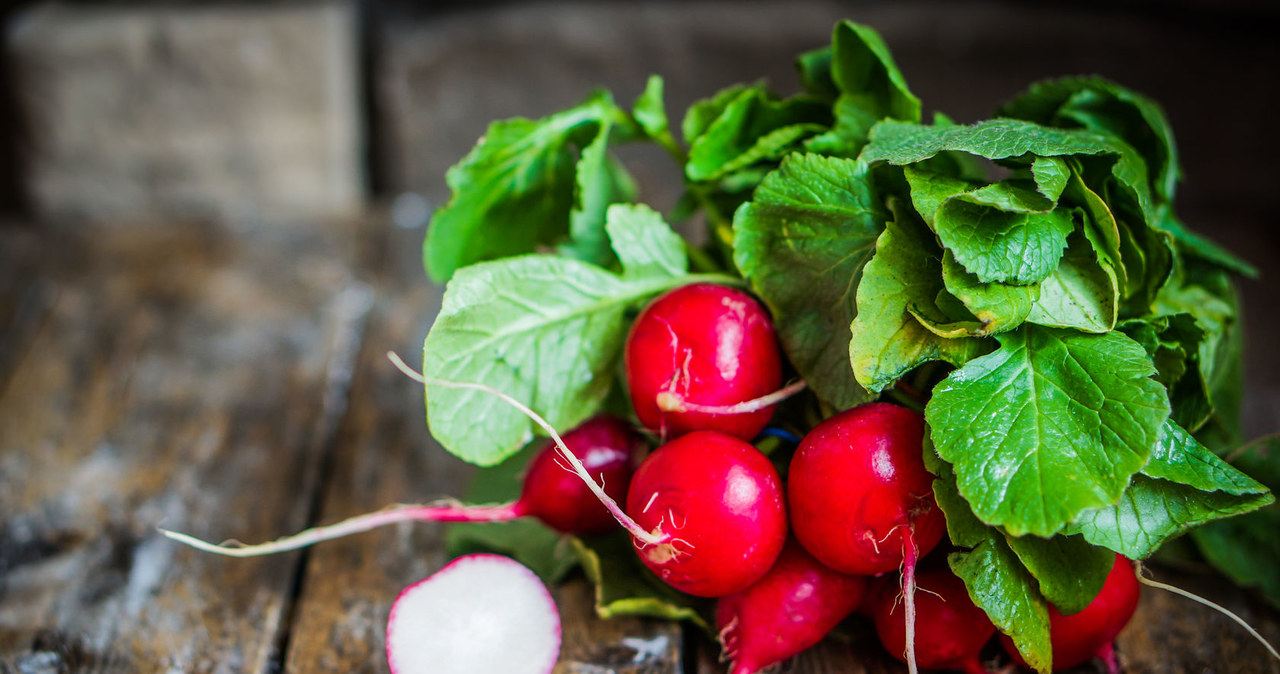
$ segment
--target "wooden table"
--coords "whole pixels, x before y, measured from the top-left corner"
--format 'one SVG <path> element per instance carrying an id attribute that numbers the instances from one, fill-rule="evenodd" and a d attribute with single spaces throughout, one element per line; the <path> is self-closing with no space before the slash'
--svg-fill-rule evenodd
<path id="1" fill-rule="evenodd" d="M 443 525 L 402 525 L 271 558 L 225 559 L 183 547 L 156 534 L 158 525 L 216 539 L 263 540 L 393 503 L 462 493 L 470 468 L 433 444 L 425 428 L 421 388 L 394 370 L 383 355 L 394 349 L 414 364 L 441 292 L 425 282 L 417 260 L 422 231 L 399 230 L 373 215 L 360 221 L 237 233 L 206 225 L 174 223 L 88 228 L 9 226 L 0 228 L 0 672 L 384 672 L 383 628 L 390 603 L 400 589 L 443 565 Z M 677 625 L 639 619 L 598 620 L 592 614 L 590 586 L 578 578 L 555 590 L 566 625 L 560 672 L 720 672 L 711 642 Z M 1130 672 L 1280 671 L 1228 620 L 1179 598 L 1147 591 L 1134 626 L 1120 640 L 1120 653 Z M 856 619 L 846 632 L 783 668 L 796 673 L 901 671 Z M 1280 644 L 1280 619 L 1261 603 L 1209 576 L 1172 575 L 1173 581 L 1227 604 Z"/>

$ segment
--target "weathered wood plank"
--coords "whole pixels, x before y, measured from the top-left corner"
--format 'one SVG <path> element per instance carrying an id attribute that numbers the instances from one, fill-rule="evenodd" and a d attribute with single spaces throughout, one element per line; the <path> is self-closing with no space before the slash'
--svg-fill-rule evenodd
<path id="1" fill-rule="evenodd" d="M 127 672 L 158 670 L 196 672 L 271 671 L 289 607 L 296 559 L 228 560 L 182 548 L 154 532 L 158 524 L 208 537 L 267 538 L 304 523 L 319 463 L 332 438 L 353 353 L 347 352 L 364 319 L 341 300 L 351 281 L 339 247 L 321 236 L 301 233 L 235 241 L 210 228 L 174 227 L 45 234 L 38 247 L 39 277 L 58 285 L 56 300 L 0 391 L 0 655 L 0 667 L 28 671 Z M 3 287 L 0 293 L 23 293 L 22 287 Z"/>

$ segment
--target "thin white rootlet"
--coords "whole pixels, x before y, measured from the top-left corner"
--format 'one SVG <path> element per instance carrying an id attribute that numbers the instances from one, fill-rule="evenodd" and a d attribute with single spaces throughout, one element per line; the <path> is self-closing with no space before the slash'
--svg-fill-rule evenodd
<path id="1" fill-rule="evenodd" d="M 544 585 L 529 569 L 509 558 L 496 555 L 480 554 L 462 557 L 402 592 L 391 609 L 387 632 L 387 649 L 391 670 L 396 674 L 546 674 L 552 671 L 558 657 L 561 640 L 560 618 L 555 603 Z"/>

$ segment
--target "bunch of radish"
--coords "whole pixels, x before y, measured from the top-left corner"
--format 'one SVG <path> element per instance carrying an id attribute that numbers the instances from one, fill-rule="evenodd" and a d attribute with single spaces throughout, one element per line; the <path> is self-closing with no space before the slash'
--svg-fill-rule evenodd
<path id="1" fill-rule="evenodd" d="M 278 553 L 400 521 L 494 522 L 529 516 L 569 535 L 590 536 L 621 526 L 629 530 L 638 557 L 662 581 L 691 596 L 718 599 L 719 637 L 734 674 L 762 671 L 811 647 L 861 606 L 869 611 L 886 649 L 912 666 L 983 671 L 977 656 L 996 630 L 970 601 L 962 583 L 947 571 L 931 571 L 917 581 L 914 568 L 942 539 L 946 526 L 932 493 L 932 480 L 923 463 L 924 418 L 916 411 L 884 402 L 868 403 L 830 416 L 809 430 L 791 455 L 785 484 L 771 459 L 750 443 L 769 422 L 775 406 L 801 387 L 782 387 L 783 364 L 767 311 L 746 292 L 726 286 L 692 284 L 667 292 L 644 309 L 631 328 L 626 351 L 629 391 L 639 424 L 661 444 L 648 453 L 641 435 L 616 418 L 596 417 L 562 435 L 546 425 L 552 439 L 531 459 L 518 501 L 473 507 L 454 504 L 397 506 L 259 545 L 214 545 L 171 531 L 167 536 L 229 557 Z M 555 663 L 561 634 L 555 604 L 538 578 L 517 562 L 497 555 L 469 555 L 405 590 L 390 609 L 386 645 L 392 672 L 549 672 Z M 1133 610 L 1137 586 L 1130 573 L 1131 590 L 1117 609 L 1092 609 L 1087 621 L 1095 631 L 1066 645 L 1072 663 L 1109 654 L 1108 647 Z M 880 578 L 866 608 L 863 601 L 868 579 Z M 508 646 L 501 650 L 487 646 L 496 637 Z M 489 392 L 519 406 L 501 391 Z"/>
<path id="2" fill-rule="evenodd" d="M 1183 226 L 1171 210 L 1179 167 L 1169 124 L 1154 101 L 1098 77 L 1036 83 L 986 121 L 957 125 L 938 112 L 930 124 L 878 33 L 847 20 L 836 25 L 830 46 L 797 58 L 803 93 L 783 98 L 759 84 L 732 86 L 689 107 L 676 140 L 656 75 L 629 109 L 604 92 L 546 118 L 497 121 L 447 177 L 453 196 L 434 213 L 424 246 L 425 271 L 448 289 L 424 345 L 421 371 L 392 360 L 425 387 L 430 432 L 445 450 L 480 467 L 504 464 L 543 435 L 517 498 L 505 503 L 399 505 L 258 545 L 213 544 L 170 531 L 166 536 L 230 557 L 276 553 L 402 521 L 490 523 L 532 517 L 571 541 L 593 580 L 607 585 L 600 549 L 628 579 L 627 610 L 708 621 L 707 600 L 732 674 L 763 671 L 814 645 L 857 609 L 871 617 L 884 648 L 909 667 L 984 672 L 984 664 L 1049 672 L 1093 659 L 1118 670 L 1112 643 L 1136 607 L 1141 565 L 1167 541 L 1228 516 L 1249 516 L 1275 502 L 1270 488 L 1225 460 L 1238 396 L 1234 274 L 1251 274 L 1251 266 Z M 542 583 L 514 560 L 490 555 L 464 558 L 404 591 L 390 612 L 387 656 L 394 672 L 547 672 L 560 645 L 555 605 Z M 645 205 L 613 148 L 633 141 L 656 143 L 675 159 L 687 189 L 671 218 L 708 225 L 704 244 L 680 236 L 663 215 Z M 1265 518 L 1206 539 L 1187 537 L 1211 564 L 1254 536 L 1274 536 Z M 497 658 L 494 641 L 512 645 L 514 656 Z"/>

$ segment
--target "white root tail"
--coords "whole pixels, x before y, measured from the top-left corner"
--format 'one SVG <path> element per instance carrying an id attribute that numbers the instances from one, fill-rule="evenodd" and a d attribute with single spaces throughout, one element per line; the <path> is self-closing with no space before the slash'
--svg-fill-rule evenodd
<path id="1" fill-rule="evenodd" d="M 556 429 L 540 415 L 518 400 L 507 394 L 484 384 L 428 378 L 411 368 L 394 352 L 388 352 L 387 356 L 402 373 L 420 383 L 448 388 L 479 391 L 497 397 L 518 410 L 548 433 L 563 459 L 569 463 L 574 473 L 579 476 L 615 519 L 636 539 L 647 545 L 657 545 L 671 542 L 673 537 L 668 533 L 646 531 L 625 513 L 615 500 L 610 497 L 590 474 L 580 460 L 567 447 Z"/>
<path id="2" fill-rule="evenodd" d="M 671 391 L 660 392 L 656 398 L 656 403 L 663 412 L 688 412 L 730 415 L 751 413 L 776 404 L 804 390 L 807 385 L 801 380 L 790 384 L 777 391 L 755 399 L 731 405 L 706 405 L 690 402 L 678 394 Z"/>
<path id="3" fill-rule="evenodd" d="M 1140 583 L 1152 587 L 1164 590 L 1191 600 L 1216 610 L 1233 620 L 1248 632 L 1253 637 L 1264 646 L 1275 659 L 1280 660 L 1280 652 L 1249 624 L 1236 614 L 1222 606 L 1186 590 L 1151 579 L 1144 575 L 1145 567 L 1138 562 L 1135 572 Z"/>

